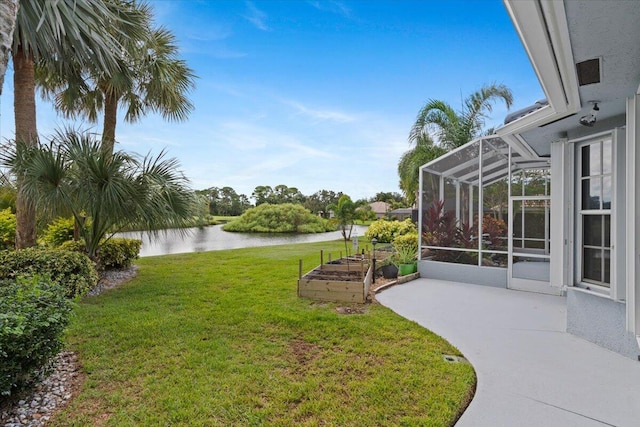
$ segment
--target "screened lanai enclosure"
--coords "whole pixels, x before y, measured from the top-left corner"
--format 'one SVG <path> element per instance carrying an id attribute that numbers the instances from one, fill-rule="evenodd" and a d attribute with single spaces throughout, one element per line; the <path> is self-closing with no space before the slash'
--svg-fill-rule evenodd
<path id="1" fill-rule="evenodd" d="M 420 246 L 420 271 L 422 276 L 535 291 L 548 287 L 550 272 L 550 165 L 548 159 L 539 157 L 520 146 L 512 146 L 496 135 L 472 141 L 421 167 L 420 182 L 421 190 L 419 212 Z"/>

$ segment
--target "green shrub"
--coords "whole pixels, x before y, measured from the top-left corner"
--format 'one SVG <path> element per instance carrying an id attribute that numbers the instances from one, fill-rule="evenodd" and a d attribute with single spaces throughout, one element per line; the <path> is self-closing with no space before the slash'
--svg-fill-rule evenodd
<path id="1" fill-rule="evenodd" d="M 29 279 L 6 280 L 0 281 L 0 395 L 9 395 L 29 384 L 46 368 L 49 360 L 58 353 L 62 346 L 62 334 L 68 323 L 73 303 L 65 297 L 65 291 L 61 286 L 42 277 L 35 276 Z"/>
<path id="2" fill-rule="evenodd" d="M 412 263 L 416 260 L 418 252 L 418 235 L 417 232 L 403 235 L 396 237 L 393 242 L 394 252 L 395 250 L 394 259 L 397 264 L 407 264 Z"/>
<path id="3" fill-rule="evenodd" d="M 106 269 L 116 269 L 129 267 L 133 262 L 134 260 L 138 258 L 142 242 L 142 241 L 138 239 L 112 238 L 101 243 L 98 250 L 98 254 L 100 265 Z"/>
<path id="4" fill-rule="evenodd" d="M 20 250 L 0 252 L 0 279 L 14 279 L 20 277 L 27 277 L 40 276 L 47 277 L 64 288 L 69 299 L 84 294 L 97 283 L 98 277 L 94 263 L 84 254 L 62 250 L 49 250 L 34 248 Z"/>
<path id="5" fill-rule="evenodd" d="M 99 267 L 106 269 L 117 269 L 129 267 L 139 256 L 142 241 L 138 239 L 116 238 L 112 238 L 102 242 L 99 247 L 97 255 Z M 86 250 L 84 241 L 67 241 L 60 246 L 60 249 L 70 251 L 79 252 L 85 254 Z"/>
<path id="6" fill-rule="evenodd" d="M 5 209 L 0 211 L 0 250 L 5 249 L 13 249 L 14 247 L 16 227 L 16 216 L 12 213 L 10 207 Z"/>
<path id="7" fill-rule="evenodd" d="M 226 231 L 239 232 L 287 233 L 319 233 L 335 229 L 329 225 L 328 221 L 315 215 L 300 205 L 296 204 L 280 204 L 274 205 L 265 203 L 253 208 L 247 210 L 237 219 L 227 224 L 222 228 Z"/>
<path id="8" fill-rule="evenodd" d="M 391 221 L 383 219 L 379 219 L 371 224 L 365 233 L 365 237 L 369 240 L 376 238 L 377 241 L 381 243 L 392 243 L 396 237 L 407 234 L 417 233 L 416 225 L 410 219 L 406 219 L 403 221 Z"/>
<path id="9" fill-rule="evenodd" d="M 58 247 L 64 243 L 73 240 L 74 232 L 74 218 L 58 218 L 48 225 L 44 233 L 43 238 L 44 242 L 49 246 L 54 247 Z"/>

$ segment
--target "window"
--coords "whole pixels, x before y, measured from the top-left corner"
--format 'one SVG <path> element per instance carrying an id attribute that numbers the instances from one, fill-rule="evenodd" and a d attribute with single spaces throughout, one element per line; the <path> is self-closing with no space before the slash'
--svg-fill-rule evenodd
<path id="1" fill-rule="evenodd" d="M 578 232 L 577 271 L 579 275 L 578 280 L 579 284 L 587 286 L 594 285 L 605 288 L 610 288 L 611 254 L 611 212 L 613 188 L 612 179 L 612 143 L 610 138 L 586 142 L 578 146 L 578 159 L 579 163 L 578 172 Z"/>

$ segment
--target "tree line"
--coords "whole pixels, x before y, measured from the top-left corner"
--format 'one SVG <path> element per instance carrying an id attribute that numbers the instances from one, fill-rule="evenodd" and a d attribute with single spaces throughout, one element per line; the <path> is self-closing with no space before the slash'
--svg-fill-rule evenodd
<path id="1" fill-rule="evenodd" d="M 297 188 L 281 184 L 274 187 L 263 185 L 256 186 L 250 197 L 244 194 L 238 194 L 232 187 L 212 187 L 201 190 L 196 190 L 196 194 L 208 207 L 209 215 L 230 216 L 238 216 L 251 207 L 267 204 L 282 204 L 291 203 L 300 205 L 317 215 L 329 217 L 329 206 L 337 205 L 344 192 L 321 189 L 310 195 L 305 195 Z M 368 199 L 360 199 L 355 203 L 366 204 L 377 201 L 388 202 L 392 208 L 407 206 L 403 196 L 396 192 L 379 192 L 374 196 Z"/>

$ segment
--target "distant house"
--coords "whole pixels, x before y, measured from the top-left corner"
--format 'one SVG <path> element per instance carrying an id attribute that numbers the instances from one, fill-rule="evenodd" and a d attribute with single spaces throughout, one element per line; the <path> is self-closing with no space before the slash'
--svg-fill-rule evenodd
<path id="1" fill-rule="evenodd" d="M 421 277 L 442 279 L 566 296 L 567 312 L 567 331 L 633 359 L 640 357 L 640 172 L 640 2 L 580 0 L 541 1 L 503 0 L 547 98 L 506 117 L 503 126 L 492 135 L 479 138 L 421 167 L 419 209 L 421 257 L 419 268 Z M 500 219 L 489 214 L 497 205 Z"/>
<path id="2" fill-rule="evenodd" d="M 377 201 L 375 202 L 369 204 L 369 205 L 376 216 L 376 218 L 382 218 L 386 217 L 390 207 L 389 203 Z"/>

